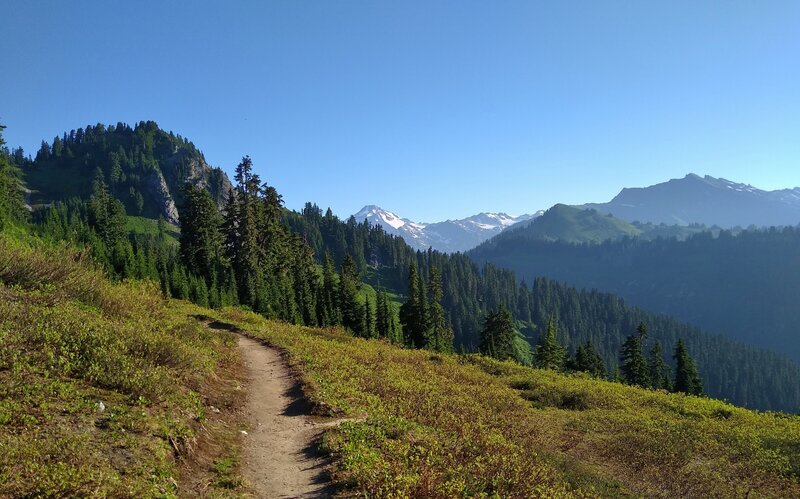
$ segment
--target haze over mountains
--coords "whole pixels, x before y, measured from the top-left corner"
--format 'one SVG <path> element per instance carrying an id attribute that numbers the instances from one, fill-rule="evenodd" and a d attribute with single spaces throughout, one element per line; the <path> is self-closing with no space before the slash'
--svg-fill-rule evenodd
<path id="1" fill-rule="evenodd" d="M 796 305 L 796 298 L 800 293 L 800 228 L 792 227 L 734 231 L 722 229 L 713 230 L 699 225 L 685 226 L 630 223 L 610 215 L 557 204 L 527 226 L 508 230 L 466 253 L 480 264 L 489 263 L 514 271 L 517 276 L 530 282 L 540 277 L 546 277 L 587 289 L 594 289 L 615 294 L 649 311 L 662 313 L 684 320 L 709 331 L 722 333 L 752 344 L 783 352 L 800 361 L 800 310 Z"/>
<path id="2" fill-rule="evenodd" d="M 610 213 L 617 217 L 630 221 L 685 225 L 696 223 L 723 227 L 774 226 L 797 225 L 800 221 L 800 187 L 770 191 L 765 191 L 749 185 L 709 176 L 702 177 L 691 173 L 680 179 L 674 179 L 648 187 L 638 188 L 625 188 L 608 203 L 589 203 L 582 207 L 595 209 L 602 213 Z"/>
<path id="3" fill-rule="evenodd" d="M 533 214 L 526 214 L 515 217 L 502 213 L 482 213 L 459 220 L 450 220 L 433 223 L 420 223 L 411 221 L 374 205 L 367 205 L 354 215 L 355 219 L 359 222 L 367 220 L 373 225 L 380 226 L 388 233 L 400 236 L 411 246 L 417 249 L 425 250 L 431 247 L 436 250 L 450 253 L 469 250 L 484 241 L 514 225 L 534 218 L 541 215 L 544 211 L 539 211 Z"/>

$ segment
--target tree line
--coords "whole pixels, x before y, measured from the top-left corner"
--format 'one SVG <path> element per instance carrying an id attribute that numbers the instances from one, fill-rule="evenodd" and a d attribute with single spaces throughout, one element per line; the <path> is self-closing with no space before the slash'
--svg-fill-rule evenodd
<path id="1" fill-rule="evenodd" d="M 572 356 L 559 341 L 557 321 L 551 317 L 548 321 L 546 330 L 531 353 L 528 342 L 522 341 L 510 312 L 505 306 L 485 317 L 481 332 L 479 349 L 481 353 L 502 360 L 512 360 L 524 364 L 560 372 L 584 372 L 592 376 L 646 388 L 660 389 L 694 395 L 703 395 L 703 383 L 694 360 L 690 355 L 682 339 L 677 341 L 672 358 L 676 366 L 674 377 L 670 366 L 664 361 L 661 343 L 656 340 L 646 357 L 644 350 L 644 344 L 647 337 L 647 326 L 643 323 L 639 324 L 635 334 L 629 335 L 623 344 L 619 355 L 620 365 L 610 373 L 601 355 L 589 341 L 579 344 Z"/>

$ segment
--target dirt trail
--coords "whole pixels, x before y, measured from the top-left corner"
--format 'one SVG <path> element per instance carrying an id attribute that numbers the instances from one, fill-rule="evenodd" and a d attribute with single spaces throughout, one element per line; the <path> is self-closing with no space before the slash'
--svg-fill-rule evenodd
<path id="1" fill-rule="evenodd" d="M 277 351 L 247 337 L 239 336 L 238 344 L 248 370 L 249 392 L 246 414 L 250 429 L 244 439 L 243 472 L 256 496 L 266 498 L 296 498 L 327 497 L 331 496 L 325 460 L 316 454 L 316 441 L 327 424 L 317 424 L 311 419 L 309 406 L 303 397 L 298 383 L 293 379 L 286 364 Z"/>

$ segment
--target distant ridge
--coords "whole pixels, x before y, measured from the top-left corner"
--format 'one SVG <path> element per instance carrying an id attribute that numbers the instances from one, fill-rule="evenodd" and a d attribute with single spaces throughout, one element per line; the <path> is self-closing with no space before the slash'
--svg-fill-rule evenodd
<path id="1" fill-rule="evenodd" d="M 710 226 L 716 225 L 724 228 L 756 226 L 792 226 L 800 224 L 800 188 L 765 191 L 746 184 L 734 182 L 724 179 L 690 173 L 681 179 L 674 179 L 648 187 L 636 188 L 625 188 L 609 202 L 585 204 L 581 207 L 595 209 L 603 213 L 610 213 L 625 220 L 658 223 L 686 225 L 698 223 Z"/>

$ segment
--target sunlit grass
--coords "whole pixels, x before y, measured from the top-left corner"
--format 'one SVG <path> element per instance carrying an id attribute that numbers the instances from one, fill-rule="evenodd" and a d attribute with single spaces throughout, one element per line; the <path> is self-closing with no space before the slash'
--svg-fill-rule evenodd
<path id="1" fill-rule="evenodd" d="M 798 458 L 800 454 L 800 420 L 794 416 L 750 411 L 714 400 L 640 389 L 578 375 L 563 375 L 474 356 L 462 357 L 401 349 L 380 341 L 355 339 L 335 330 L 315 330 L 266 321 L 252 314 L 228 308 L 220 316 L 257 337 L 286 350 L 320 411 L 356 417 L 325 437 L 325 445 L 338 459 L 336 479 L 361 495 L 447 497 L 617 496 L 621 495 L 713 497 L 758 496 L 798 497 Z"/>
<path id="2" fill-rule="evenodd" d="M 0 497 L 85 497 L 89 496 L 168 497 L 182 492 L 176 480 L 179 460 L 190 459 L 198 441 L 197 432 L 206 419 L 205 384 L 216 376 L 219 365 L 232 362 L 237 352 L 232 336 L 210 331 L 179 308 L 165 303 L 156 284 L 140 282 L 112 284 L 80 252 L 65 246 L 51 246 L 4 238 L 0 240 Z M 230 472 L 226 486 L 236 482 Z"/>

